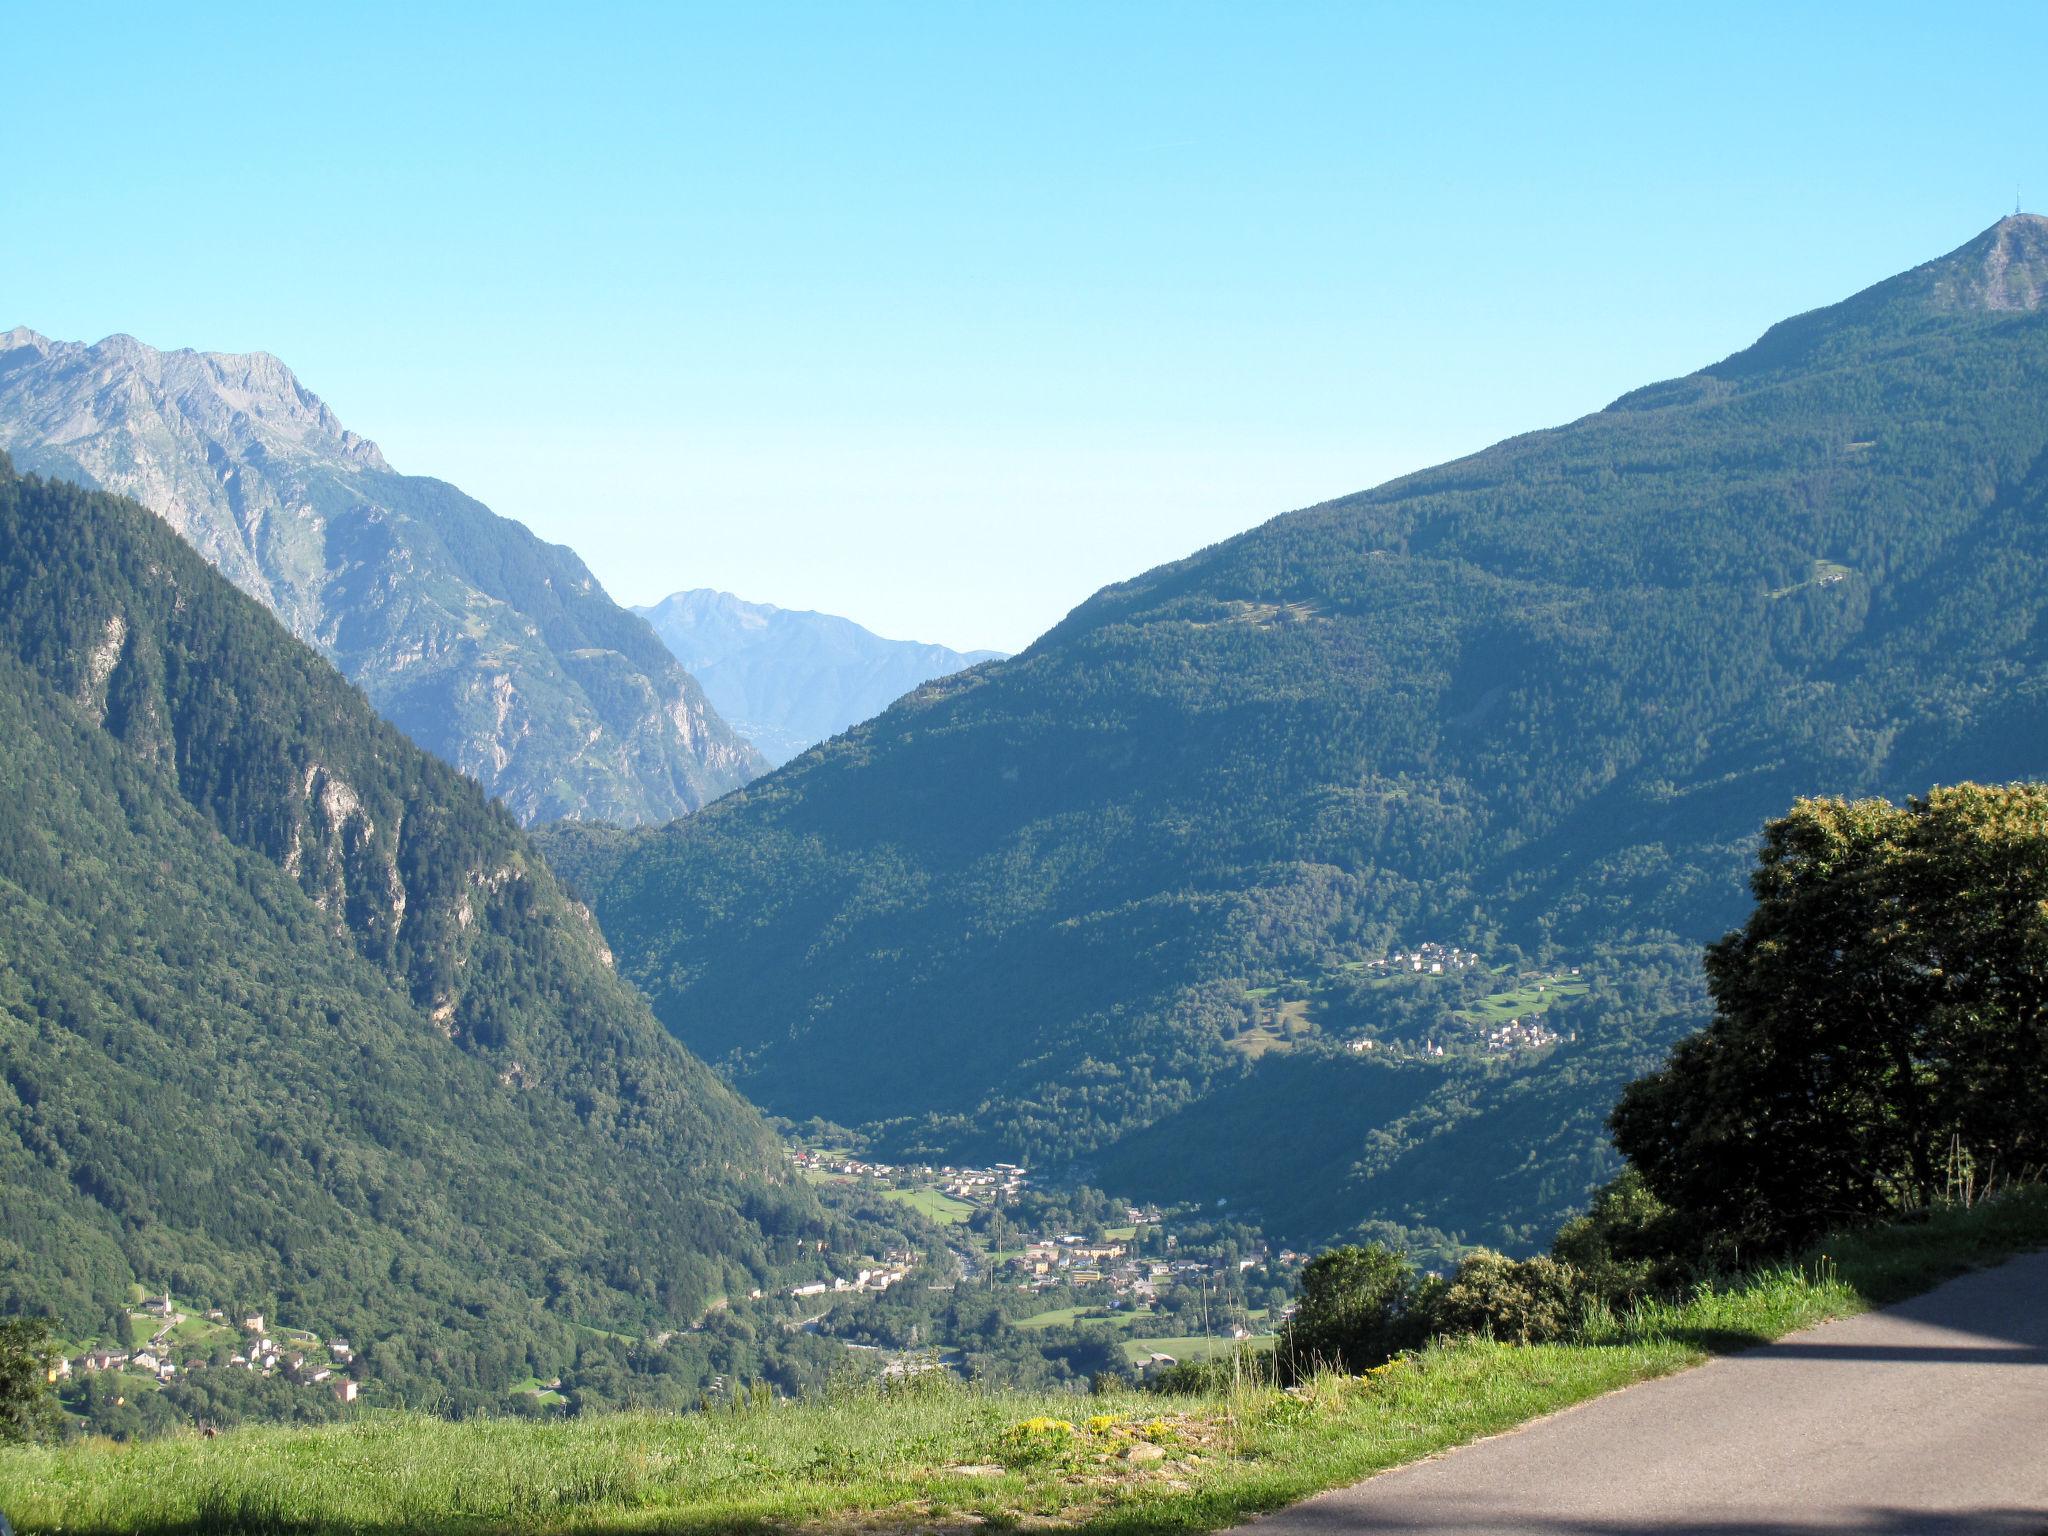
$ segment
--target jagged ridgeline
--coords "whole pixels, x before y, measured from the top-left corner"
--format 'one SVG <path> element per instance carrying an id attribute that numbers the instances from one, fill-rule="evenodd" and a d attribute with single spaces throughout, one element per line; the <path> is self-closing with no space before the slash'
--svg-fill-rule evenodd
<path id="1" fill-rule="evenodd" d="M 874 1127 L 885 1144 L 1073 1159 L 1109 1188 L 1254 1207 L 1281 1231 L 1311 1240 L 1377 1220 L 1512 1245 L 1539 1240 L 1609 1166 L 1601 1122 L 1619 1087 L 1701 1019 L 1697 947 L 1741 920 L 1744 872 L 1762 824 L 1804 793 L 1923 793 L 1931 783 L 2038 776 L 2048 763 L 2048 223 L 2015 217 L 1944 259 L 1773 329 L 1749 350 L 1584 418 L 1269 524 L 1097 595 L 1022 655 L 932 686 L 685 824 L 632 837 L 560 834 L 565 867 L 594 892 L 610 939 L 671 1027 L 770 1109 Z"/>
<path id="2" fill-rule="evenodd" d="M 641 620 L 614 604 L 572 550 L 545 542 L 442 481 L 395 472 L 374 443 L 351 431 L 274 356 L 158 350 L 122 335 L 85 347 L 18 329 L 0 334 L 0 443 L 23 469 L 131 496 L 162 517 L 231 580 L 362 687 L 377 709 L 421 745 L 474 777 L 525 822 L 571 816 L 629 823 L 668 821 L 743 782 L 765 766 Z"/>
<path id="3" fill-rule="evenodd" d="M 503 807 L 377 718 L 360 693 L 137 504 L 0 468 L 0 1312 L 51 1310 L 80 1331 L 101 1329 L 136 1281 L 354 1338 L 378 1377 L 495 1392 L 573 1349 L 572 1323 L 637 1333 L 689 1323 L 718 1298 L 760 1283 L 824 1224 L 757 1115 L 671 1039 L 618 977 L 588 913 L 568 898 Z"/>

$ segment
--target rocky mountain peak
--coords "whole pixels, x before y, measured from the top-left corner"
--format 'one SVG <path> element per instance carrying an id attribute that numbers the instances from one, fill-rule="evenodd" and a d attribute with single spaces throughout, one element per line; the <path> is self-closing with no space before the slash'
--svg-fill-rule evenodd
<path id="1" fill-rule="evenodd" d="M 2000 311 L 2035 311 L 2048 301 L 2048 218 L 2037 214 L 2017 213 L 2003 218 L 1957 252 L 1929 264 L 1914 275 L 1929 278 L 1925 296 L 1933 307 L 1941 309 Z"/>
<path id="2" fill-rule="evenodd" d="M 524 821 L 577 815 L 622 823 L 670 819 L 743 782 L 762 766 L 761 758 L 729 729 L 647 626 L 613 605 L 578 559 L 439 482 L 396 474 L 373 442 L 352 432 L 273 354 L 159 350 L 125 334 L 82 345 L 19 328 L 0 334 L 0 449 L 12 450 L 22 470 L 113 491 L 148 506 L 228 577 L 362 686 L 380 710 L 421 744 L 475 777 Z"/>
<path id="3" fill-rule="evenodd" d="M 64 414 L 44 436 L 53 445 L 99 436 L 111 426 L 130 439 L 159 429 L 211 439 L 238 450 L 250 448 L 347 469 L 388 470 L 390 466 L 375 443 L 345 428 L 326 403 L 304 386 L 288 366 L 268 352 L 228 353 L 159 349 L 120 332 L 93 344 L 55 341 L 23 326 L 0 335 L 0 390 L 26 369 L 34 370 L 39 396 Z"/>

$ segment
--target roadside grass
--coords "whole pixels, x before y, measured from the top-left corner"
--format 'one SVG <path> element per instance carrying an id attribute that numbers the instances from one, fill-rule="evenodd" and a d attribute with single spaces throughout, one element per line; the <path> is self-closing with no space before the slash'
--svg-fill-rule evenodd
<path id="1" fill-rule="evenodd" d="M 450 1423 L 389 1411 L 335 1427 L 239 1429 L 210 1440 L 189 1436 L 123 1445 L 97 1440 L 0 1452 L 0 1502 L 20 1531 L 155 1536 L 375 1536 L 402 1531 L 454 1536 L 490 1531 L 679 1533 L 1051 1527 L 1130 1536 L 1209 1530 L 1704 1359 L 1712 1350 L 1753 1343 L 1910 1294 L 1975 1265 L 2048 1244 L 2048 1190 L 2029 1188 L 1977 1206 L 1834 1240 L 1802 1262 L 1766 1267 L 1672 1300 L 1593 1319 L 1577 1343 L 1523 1348 L 1474 1338 L 1438 1344 L 1358 1378 L 1323 1375 L 1291 1393 L 1259 1383 L 1255 1369 L 1203 1396 L 997 1394 L 918 1377 L 898 1391 L 870 1388 L 823 1401 L 681 1416 L 595 1415 L 550 1422 L 502 1419 Z"/>

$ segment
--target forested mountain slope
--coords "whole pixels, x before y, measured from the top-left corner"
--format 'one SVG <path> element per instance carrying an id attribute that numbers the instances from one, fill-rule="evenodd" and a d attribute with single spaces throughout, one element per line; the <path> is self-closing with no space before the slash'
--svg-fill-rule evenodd
<path id="1" fill-rule="evenodd" d="M 359 684 L 382 714 L 420 744 L 476 778 L 524 822 L 573 815 L 630 823 L 669 820 L 740 784 L 764 765 L 639 619 L 613 604 L 572 550 L 547 544 L 441 481 L 394 473 L 374 444 L 350 431 L 273 356 L 159 351 L 121 335 L 84 347 L 18 329 L 0 335 L 0 443 L 22 468 L 129 495 L 158 513 L 222 571 Z"/>
<path id="2" fill-rule="evenodd" d="M 2016 216 L 1945 258 L 1784 325 L 1721 364 L 1629 395 L 1597 414 L 1269 524 L 1093 597 L 1024 654 L 933 685 L 689 822 L 608 841 L 562 832 L 555 840 L 662 1019 L 768 1108 L 872 1127 L 885 1144 L 1072 1158 L 1114 1188 L 1255 1204 L 1280 1231 L 1310 1239 L 1378 1220 L 1510 1243 L 1538 1237 L 1609 1165 L 1600 1123 L 1618 1088 L 1700 1018 L 1696 946 L 1739 919 L 1746 859 L 1764 821 L 1801 793 L 1919 792 L 1935 781 L 2039 774 L 2048 748 L 2048 222 Z"/>
<path id="3" fill-rule="evenodd" d="M 11 472 L 0 455 L 0 1314 L 53 1309 L 67 1329 L 101 1330 L 137 1281 L 354 1339 L 372 1376 L 407 1390 L 499 1395 L 509 1381 L 567 1363 L 579 1323 L 636 1332 L 689 1324 L 715 1299 L 761 1282 L 827 1226 L 757 1115 L 665 1033 L 616 974 L 587 912 L 567 898 L 503 807 L 379 720 L 356 690 L 137 504 Z"/>
<path id="4" fill-rule="evenodd" d="M 844 617 L 750 602 L 710 588 L 676 592 L 651 607 L 636 607 L 684 667 L 696 677 L 719 712 L 774 765 L 883 711 L 890 703 L 921 684 L 1003 655 L 993 651 L 960 652 L 941 645 L 887 639 Z"/>

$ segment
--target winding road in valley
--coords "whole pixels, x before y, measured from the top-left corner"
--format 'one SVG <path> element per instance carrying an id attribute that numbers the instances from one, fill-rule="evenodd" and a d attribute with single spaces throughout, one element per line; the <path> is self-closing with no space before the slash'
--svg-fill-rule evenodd
<path id="1" fill-rule="evenodd" d="M 1259 1536 L 1348 1536 L 1352 1533 L 1413 1533 L 1417 1536 L 1790 1536 L 1843 1531 L 1869 1536 L 2040 1536 L 2048 1531 L 2048 1253 L 1970 1274 L 1901 1305 L 1818 1327 L 1666 1378 L 1619 1391 L 1510 1432 L 1306 1501 L 1242 1528 Z"/>

